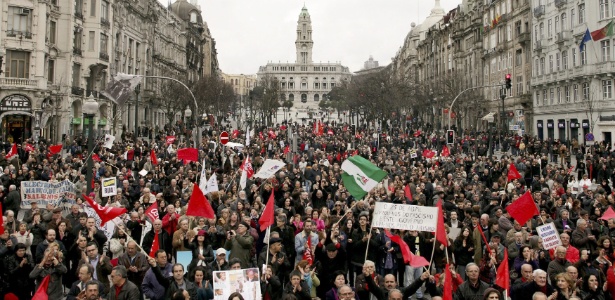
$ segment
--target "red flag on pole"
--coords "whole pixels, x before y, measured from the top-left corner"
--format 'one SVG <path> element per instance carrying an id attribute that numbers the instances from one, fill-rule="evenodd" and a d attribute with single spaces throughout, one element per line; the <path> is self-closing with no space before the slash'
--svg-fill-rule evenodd
<path id="1" fill-rule="evenodd" d="M 509 289 L 510 282 L 509 273 L 508 256 L 508 252 L 506 248 L 505 250 L 504 257 L 497 270 L 496 279 L 495 284 L 502 288 L 508 293 Z"/>
<path id="2" fill-rule="evenodd" d="M 516 166 L 512 163 L 511 162 L 508 172 L 507 179 L 509 182 L 515 179 L 519 179 L 522 177 L 516 168 Z"/>
<path id="3" fill-rule="evenodd" d="M 505 208 L 512 218 L 514 218 L 520 224 L 524 224 L 530 219 L 534 216 L 539 214 L 538 209 L 529 191 L 525 191 L 527 192 L 524 194 L 507 207 Z"/>
<path id="4" fill-rule="evenodd" d="M 413 201 L 413 198 L 409 185 L 406 185 L 404 189 L 404 193 L 406 198 L 407 198 L 411 201 Z"/>
<path id="5" fill-rule="evenodd" d="M 438 241 L 446 247 L 448 246 L 448 239 L 446 233 L 446 231 L 443 219 L 443 214 L 445 213 L 443 210 L 442 204 L 442 200 L 438 201 L 437 206 L 439 211 L 438 216 L 438 221 L 436 231 L 436 240 Z"/>
<path id="6" fill-rule="evenodd" d="M 95 202 L 89 197 L 82 193 L 82 196 L 94 210 L 97 213 L 101 220 L 101 226 L 104 226 L 105 223 L 127 212 L 127 208 L 109 207 L 110 206 L 104 207 L 100 206 L 99 204 Z"/>
<path id="7" fill-rule="evenodd" d="M 24 150 L 28 152 L 34 151 L 34 149 L 35 149 L 33 145 L 29 144 L 24 144 Z"/>
<path id="8" fill-rule="evenodd" d="M 44 277 L 39 286 L 36 292 L 32 298 L 32 300 L 48 300 L 48 296 L 47 291 L 51 275 L 46 275 L 48 276 Z"/>
<path id="9" fill-rule="evenodd" d="M 6 154 L 5 158 L 8 160 L 14 156 L 18 154 L 16 143 L 13 143 L 13 144 L 10 151 Z"/>
<path id="10" fill-rule="evenodd" d="M 154 150 L 152 149 L 150 152 L 150 158 L 152 162 L 153 165 L 157 165 L 158 163 L 156 155 Z"/>
<path id="11" fill-rule="evenodd" d="M 191 161 L 198 161 L 198 150 L 194 148 L 183 148 L 178 150 L 177 151 L 177 159 L 180 160 L 184 160 L 184 164 L 186 164 Z"/>
<path id="12" fill-rule="evenodd" d="M 150 220 L 152 224 L 153 224 L 155 220 L 159 220 L 160 218 L 159 219 L 158 205 L 156 201 L 154 201 L 152 205 L 151 205 L 146 209 L 145 214 Z"/>
<path id="13" fill-rule="evenodd" d="M 234 139 L 238 138 L 239 134 L 239 130 L 235 129 L 236 130 L 233 130 L 231 138 Z"/>
<path id="14" fill-rule="evenodd" d="M 304 253 L 302 257 L 302 260 L 306 260 L 310 266 L 311 264 L 312 266 L 313 262 L 312 247 L 310 238 L 307 238 L 306 241 Z"/>
<path id="15" fill-rule="evenodd" d="M 441 156 L 447 157 L 450 156 L 450 151 L 447 145 L 445 145 L 442 147 Z"/>
<path id="16" fill-rule="evenodd" d="M 443 294 L 443 300 L 453 300 L 453 281 L 450 269 L 450 265 L 447 263 L 445 267 L 445 278 Z"/>
<path id="17" fill-rule="evenodd" d="M 154 230 L 154 238 L 152 244 L 151 249 L 149 253 L 149 256 L 153 258 L 156 258 L 156 253 L 159 249 L 159 236 L 158 238 L 159 233 L 156 233 Z"/>
<path id="18" fill-rule="evenodd" d="M 48 149 L 51 155 L 54 155 L 61 152 L 62 148 L 62 144 L 59 144 L 57 145 L 48 146 L 50 147 Z"/>
<path id="19" fill-rule="evenodd" d="M 283 151 L 284 156 L 285 155 L 289 153 L 290 149 L 288 145 L 286 145 Z"/>
<path id="20" fill-rule="evenodd" d="M 260 228 L 261 231 L 265 231 L 267 227 L 268 227 L 274 224 L 274 194 L 273 190 L 272 190 L 268 201 L 259 220 Z"/>
<path id="21" fill-rule="evenodd" d="M 610 218 L 615 218 L 615 211 L 613 210 L 611 206 L 608 207 L 608 208 L 603 214 L 600 218 L 600 219 L 605 220 L 612 219 Z M 1 210 L 1 205 L 0 208 Z"/>
<path id="22" fill-rule="evenodd" d="M 95 153 L 93 154 L 92 155 L 92 160 L 96 162 L 100 162 L 102 161 L 100 157 Z"/>
<path id="23" fill-rule="evenodd" d="M 193 183 L 193 189 L 192 194 L 189 201 L 188 208 L 185 215 L 192 216 L 200 216 L 206 218 L 211 218 L 209 219 L 215 218 L 215 214 L 209 202 L 196 183 Z"/>
<path id="24" fill-rule="evenodd" d="M 478 229 L 482 237 L 482 238 L 486 245 L 487 253 L 491 253 L 491 249 L 490 248 L 489 243 L 486 238 L 480 224 L 477 224 L 476 228 Z"/>
<path id="25" fill-rule="evenodd" d="M 393 235 L 387 230 L 385 230 L 385 235 L 394 243 L 398 244 L 400 247 L 403 259 L 404 259 L 404 263 L 408 263 L 412 262 L 413 256 L 413 255 L 408 245 L 404 242 L 402 238 L 397 235 Z"/>

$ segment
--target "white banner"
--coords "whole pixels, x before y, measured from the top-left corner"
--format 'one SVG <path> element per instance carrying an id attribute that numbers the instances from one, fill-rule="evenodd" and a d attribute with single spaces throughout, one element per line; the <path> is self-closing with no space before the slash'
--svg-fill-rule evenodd
<path id="1" fill-rule="evenodd" d="M 279 160 L 267 159 L 259 170 L 253 177 L 258 178 L 264 179 L 268 179 L 272 177 L 273 176 L 286 165 L 285 163 Z"/>
<path id="2" fill-rule="evenodd" d="M 65 180 L 60 182 L 32 181 L 21 181 L 21 200 L 22 198 L 21 207 L 23 209 L 30 209 L 32 200 L 37 201 L 39 207 L 46 207 L 48 203 L 57 207 L 61 202 L 65 204 L 64 206 L 69 206 L 76 203 L 76 197 L 74 189 L 74 185 L 70 180 Z"/>
<path id="3" fill-rule="evenodd" d="M 117 194 L 117 180 L 114 176 L 109 178 L 102 178 L 101 182 L 102 184 L 102 197 L 109 197 L 116 196 Z"/>
<path id="4" fill-rule="evenodd" d="M 218 186 L 217 177 L 216 173 L 213 173 L 213 174 L 207 182 L 206 189 L 204 192 L 204 194 L 215 192 L 219 191 Z"/>
<path id="5" fill-rule="evenodd" d="M 402 204 L 394 204 L 382 202 L 376 202 L 373 215 L 373 219 L 371 223 L 373 228 L 380 228 L 436 232 L 437 225 L 438 207 L 431 207 Z"/>
<path id="6" fill-rule="evenodd" d="M 260 280 L 258 268 L 251 268 L 249 269 L 219 271 L 213 272 L 213 277 L 214 299 L 228 299 L 231 294 L 235 292 L 239 292 L 245 300 L 261 300 Z"/>
<path id="7" fill-rule="evenodd" d="M 543 242 L 543 249 L 548 250 L 553 249 L 562 244 L 559 234 L 554 224 L 555 223 L 549 223 L 544 225 L 536 227 L 537 233 L 542 238 Z"/>

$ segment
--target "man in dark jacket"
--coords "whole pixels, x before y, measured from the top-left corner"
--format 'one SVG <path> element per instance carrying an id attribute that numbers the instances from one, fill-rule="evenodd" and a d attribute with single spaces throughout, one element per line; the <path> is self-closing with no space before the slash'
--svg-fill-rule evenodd
<path id="1" fill-rule="evenodd" d="M 171 239 L 166 231 L 162 229 L 162 220 L 155 220 L 154 222 L 153 229 L 148 232 L 144 237 L 142 245 L 143 249 L 146 253 L 150 253 L 154 239 L 154 234 L 158 234 L 159 249 L 163 249 L 167 254 L 172 253 L 172 246 Z M 172 256 L 168 255 L 169 262 Z"/>
<path id="2" fill-rule="evenodd" d="M 317 245 L 315 251 L 315 258 L 318 263 L 317 267 L 317 271 L 321 283 L 318 287 L 317 294 L 323 300 L 324 296 L 331 288 L 336 275 L 336 271 L 341 271 L 344 275 L 348 271 L 346 251 L 342 248 L 340 243 L 331 243 L 327 245 L 325 250 L 323 246 L 325 241 L 323 238 Z"/>
<path id="3" fill-rule="evenodd" d="M 157 281 L 165 288 L 166 299 L 171 299 L 174 294 L 182 288 L 188 292 L 190 296 L 190 299 L 197 299 L 197 288 L 194 283 L 189 281 L 184 278 L 184 269 L 183 265 L 179 264 L 173 265 L 172 271 L 173 275 L 169 278 L 167 278 L 163 275 L 154 258 L 149 258 L 149 262 Z"/>
<path id="4" fill-rule="evenodd" d="M 394 290 L 398 290 L 403 294 L 402 299 L 407 299 L 413 295 L 423 284 L 427 279 L 428 281 L 430 275 L 429 272 L 425 272 L 416 280 L 414 280 L 412 284 L 406 287 L 398 287 L 396 280 L 394 275 L 389 274 L 384 277 L 384 288 L 377 285 L 374 281 L 372 275 L 374 273 L 364 269 L 363 275 L 365 276 L 367 284 L 371 293 L 379 300 L 385 300 L 389 299 L 389 293 Z"/>
<path id="5" fill-rule="evenodd" d="M 12 210 L 17 216 L 20 209 L 21 202 L 21 198 L 20 193 L 16 190 L 16 186 L 14 185 L 10 185 L 8 191 L 9 189 L 9 192 L 3 204 L 3 214 L 7 210 Z"/>
<path id="6" fill-rule="evenodd" d="M 466 266 L 466 273 L 467 281 L 463 282 L 458 288 L 454 295 L 454 300 L 478 300 L 483 299 L 485 290 L 490 287 L 487 283 L 480 281 L 479 276 L 479 267 L 475 263 L 471 263 Z M 529 298 L 521 298 L 524 299 L 531 299 L 531 294 Z"/>
<path id="7" fill-rule="evenodd" d="M 519 300 L 532 299 L 533 294 L 536 292 L 542 292 L 549 297 L 555 291 L 547 282 L 547 273 L 542 270 L 538 269 L 533 271 L 533 280 L 523 284 L 519 285 L 514 285 L 511 290 L 512 300 Z"/>
<path id="8" fill-rule="evenodd" d="M 131 300 L 140 299 L 141 295 L 137 286 L 133 283 L 127 279 L 127 269 L 123 266 L 117 266 L 113 268 L 111 274 L 111 278 L 113 285 L 109 293 L 109 300 Z"/>

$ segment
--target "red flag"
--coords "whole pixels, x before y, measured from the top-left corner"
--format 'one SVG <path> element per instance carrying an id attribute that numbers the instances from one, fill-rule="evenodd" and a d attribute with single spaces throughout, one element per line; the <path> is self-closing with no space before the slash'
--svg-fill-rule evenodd
<path id="1" fill-rule="evenodd" d="M 194 216 L 199 216 L 212 219 L 215 218 L 215 214 L 209 202 L 196 183 L 193 183 L 193 189 L 192 194 L 190 198 L 188 208 L 185 215 Z"/>
<path id="2" fill-rule="evenodd" d="M 94 210 L 97 213 L 101 220 L 101 226 L 104 226 L 105 223 L 127 212 L 127 208 L 109 207 L 103 207 L 84 194 L 82 196 Z"/>
<path id="3" fill-rule="evenodd" d="M 341 161 L 341 154 L 339 151 L 336 156 L 336 160 L 339 161 Z"/>
<path id="4" fill-rule="evenodd" d="M 61 152 L 62 148 L 62 144 L 59 144 L 57 145 L 48 146 L 50 147 L 48 149 L 51 155 L 54 155 Z"/>
<path id="5" fill-rule="evenodd" d="M 444 211 L 442 205 L 442 200 L 438 200 L 437 206 L 439 210 L 438 217 L 438 221 L 436 231 L 436 240 L 438 241 L 446 247 L 448 246 L 448 240 L 443 219 Z"/>
<path id="6" fill-rule="evenodd" d="M 486 238 L 482 229 L 480 223 L 476 226 L 480 233 L 482 237 L 482 238 L 486 245 L 487 253 L 491 253 L 491 249 L 490 248 L 489 243 Z"/>
<path id="7" fill-rule="evenodd" d="M 264 136 L 263 136 L 262 132 L 259 132 L 259 138 L 262 140 L 264 140 Z"/>
<path id="8" fill-rule="evenodd" d="M 520 173 L 517 171 L 516 166 L 512 163 L 511 162 L 508 172 L 507 179 L 509 182 L 515 179 L 520 179 L 521 177 Z"/>
<path id="9" fill-rule="evenodd" d="M 233 130 L 231 138 L 234 139 L 238 138 L 239 134 L 239 130 L 235 129 L 236 130 Z"/>
<path id="10" fill-rule="evenodd" d="M 183 148 L 178 150 L 177 151 L 177 159 L 180 160 L 184 160 L 184 164 L 186 164 L 191 161 L 198 161 L 198 150 L 194 148 Z"/>
<path id="11" fill-rule="evenodd" d="M 450 156 L 450 151 L 447 145 L 445 145 L 442 147 L 441 156 L 447 157 Z"/>
<path id="12" fill-rule="evenodd" d="M 389 239 L 390 237 L 391 241 L 399 245 L 401 250 L 402 255 L 404 260 L 404 263 L 409 263 L 412 261 L 413 255 L 408 245 L 404 242 L 402 238 L 397 235 L 393 235 L 387 230 L 385 230 L 385 234 Z"/>
<path id="13" fill-rule="evenodd" d="M 159 239 L 158 235 L 160 235 L 154 231 L 154 238 L 152 244 L 151 249 L 149 253 L 149 256 L 153 258 L 156 258 L 156 253 L 159 249 Z"/>
<path id="14" fill-rule="evenodd" d="M 334 135 L 334 133 L 332 129 L 329 129 L 327 133 L 329 135 Z"/>
<path id="15" fill-rule="evenodd" d="M 526 191 L 526 193 L 513 202 L 513 203 L 506 207 L 507 212 L 509 213 L 511 217 L 515 219 L 520 224 L 524 224 L 530 219 L 534 216 L 539 214 L 538 209 L 529 191 Z"/>
<path id="16" fill-rule="evenodd" d="M 421 135 L 421 131 L 419 130 L 418 130 L 412 135 L 415 137 L 417 137 Z"/>
<path id="17" fill-rule="evenodd" d="M 431 265 L 430 264 L 429 261 L 427 261 L 424 257 L 417 255 L 412 255 L 412 261 L 410 262 L 410 266 L 414 268 L 420 268 Z"/>
<path id="18" fill-rule="evenodd" d="M 312 247 L 310 238 L 308 238 L 307 237 L 306 242 L 304 253 L 302 257 L 302 259 L 307 261 L 309 265 L 312 265 L 313 263 Z"/>
<path id="19" fill-rule="evenodd" d="M 290 150 L 288 145 L 286 146 L 285 147 L 283 151 L 284 156 L 285 155 L 289 153 Z"/>
<path id="20" fill-rule="evenodd" d="M 277 136 L 273 130 L 269 130 L 268 133 L 268 137 L 271 139 L 276 139 Z"/>
<path id="21" fill-rule="evenodd" d="M 134 150 L 132 149 L 127 150 L 124 154 L 123 157 L 126 160 L 133 160 L 134 158 Z"/>
<path id="22" fill-rule="evenodd" d="M 13 143 L 13 144 L 10 151 L 7 153 L 5 157 L 7 160 L 18 154 L 16 143 Z"/>
<path id="23" fill-rule="evenodd" d="M 608 208 L 603 214 L 600 218 L 600 219 L 605 220 L 612 219 L 610 218 L 615 218 L 615 211 L 613 210 L 611 206 L 608 207 Z M 1 205 L 0 208 L 1 210 Z"/>
<path id="24" fill-rule="evenodd" d="M 267 227 L 274 224 L 274 192 L 272 191 L 271 190 L 271 194 L 267 203 L 260 218 L 259 219 L 260 229 L 261 231 L 265 231 Z"/>
<path id="25" fill-rule="evenodd" d="M 4 234 L 5 230 L 3 220 L 4 219 L 0 220 L 0 235 Z M 2 211 L 2 203 L 0 203 L 0 211 Z"/>
<path id="26" fill-rule="evenodd" d="M 506 248 L 505 250 L 504 257 L 497 270 L 496 279 L 495 284 L 502 288 L 506 291 L 509 291 L 510 287 L 509 288 L 510 282 L 509 273 L 508 256 L 508 252 Z"/>
<path id="27" fill-rule="evenodd" d="M 320 136 L 324 134 L 324 126 L 323 124 L 319 119 L 318 124 L 318 136 Z"/>
<path id="28" fill-rule="evenodd" d="M 95 153 L 91 155 L 93 156 L 91 157 L 93 161 L 97 162 L 101 162 L 102 161 L 100 157 Z"/>
<path id="29" fill-rule="evenodd" d="M 34 151 L 34 146 L 30 144 L 24 144 L 24 150 L 28 152 Z"/>
<path id="30" fill-rule="evenodd" d="M 448 262 L 445 267 L 445 278 L 443 294 L 443 300 L 453 300 L 453 283 L 452 276 L 450 270 Z"/>
<path id="31" fill-rule="evenodd" d="M 145 210 L 145 214 L 150 220 L 152 224 L 153 224 L 155 220 L 159 220 L 160 218 L 159 219 L 158 205 L 156 201 Z"/>
<path id="32" fill-rule="evenodd" d="M 359 154 L 358 149 L 355 149 L 352 154 L 352 156 L 358 155 Z"/>
<path id="33" fill-rule="evenodd" d="M 566 173 L 570 174 L 571 174 L 571 173 L 573 170 L 575 166 L 571 166 L 568 170 L 568 172 Z"/>
<path id="34" fill-rule="evenodd" d="M 413 201 L 412 193 L 411 192 L 409 185 L 406 185 L 404 189 L 404 193 L 406 198 L 407 198 L 411 201 Z"/>
<path id="35" fill-rule="evenodd" d="M 153 165 L 157 165 L 158 163 L 156 155 L 154 150 L 152 149 L 150 153 L 150 158 Z"/>
<path id="36" fill-rule="evenodd" d="M 46 275 L 48 276 L 44 277 L 39 286 L 36 292 L 32 298 L 32 300 L 48 300 L 48 296 L 47 291 L 50 279 L 50 275 Z"/>
<path id="37" fill-rule="evenodd" d="M 422 155 L 423 156 L 427 158 L 433 158 L 435 156 L 435 152 L 429 149 L 424 149 Z"/>
<path id="38" fill-rule="evenodd" d="M 167 136 L 166 139 L 166 143 L 167 145 L 172 144 L 173 144 L 176 139 L 176 137 L 174 136 Z"/>

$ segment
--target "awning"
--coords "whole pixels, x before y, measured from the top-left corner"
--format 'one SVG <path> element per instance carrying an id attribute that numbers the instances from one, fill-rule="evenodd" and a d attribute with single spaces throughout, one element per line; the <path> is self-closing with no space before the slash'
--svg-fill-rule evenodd
<path id="1" fill-rule="evenodd" d="M 483 121 L 494 122 L 494 117 L 495 113 L 493 112 L 491 112 L 489 113 L 483 117 L 482 118 Z"/>

